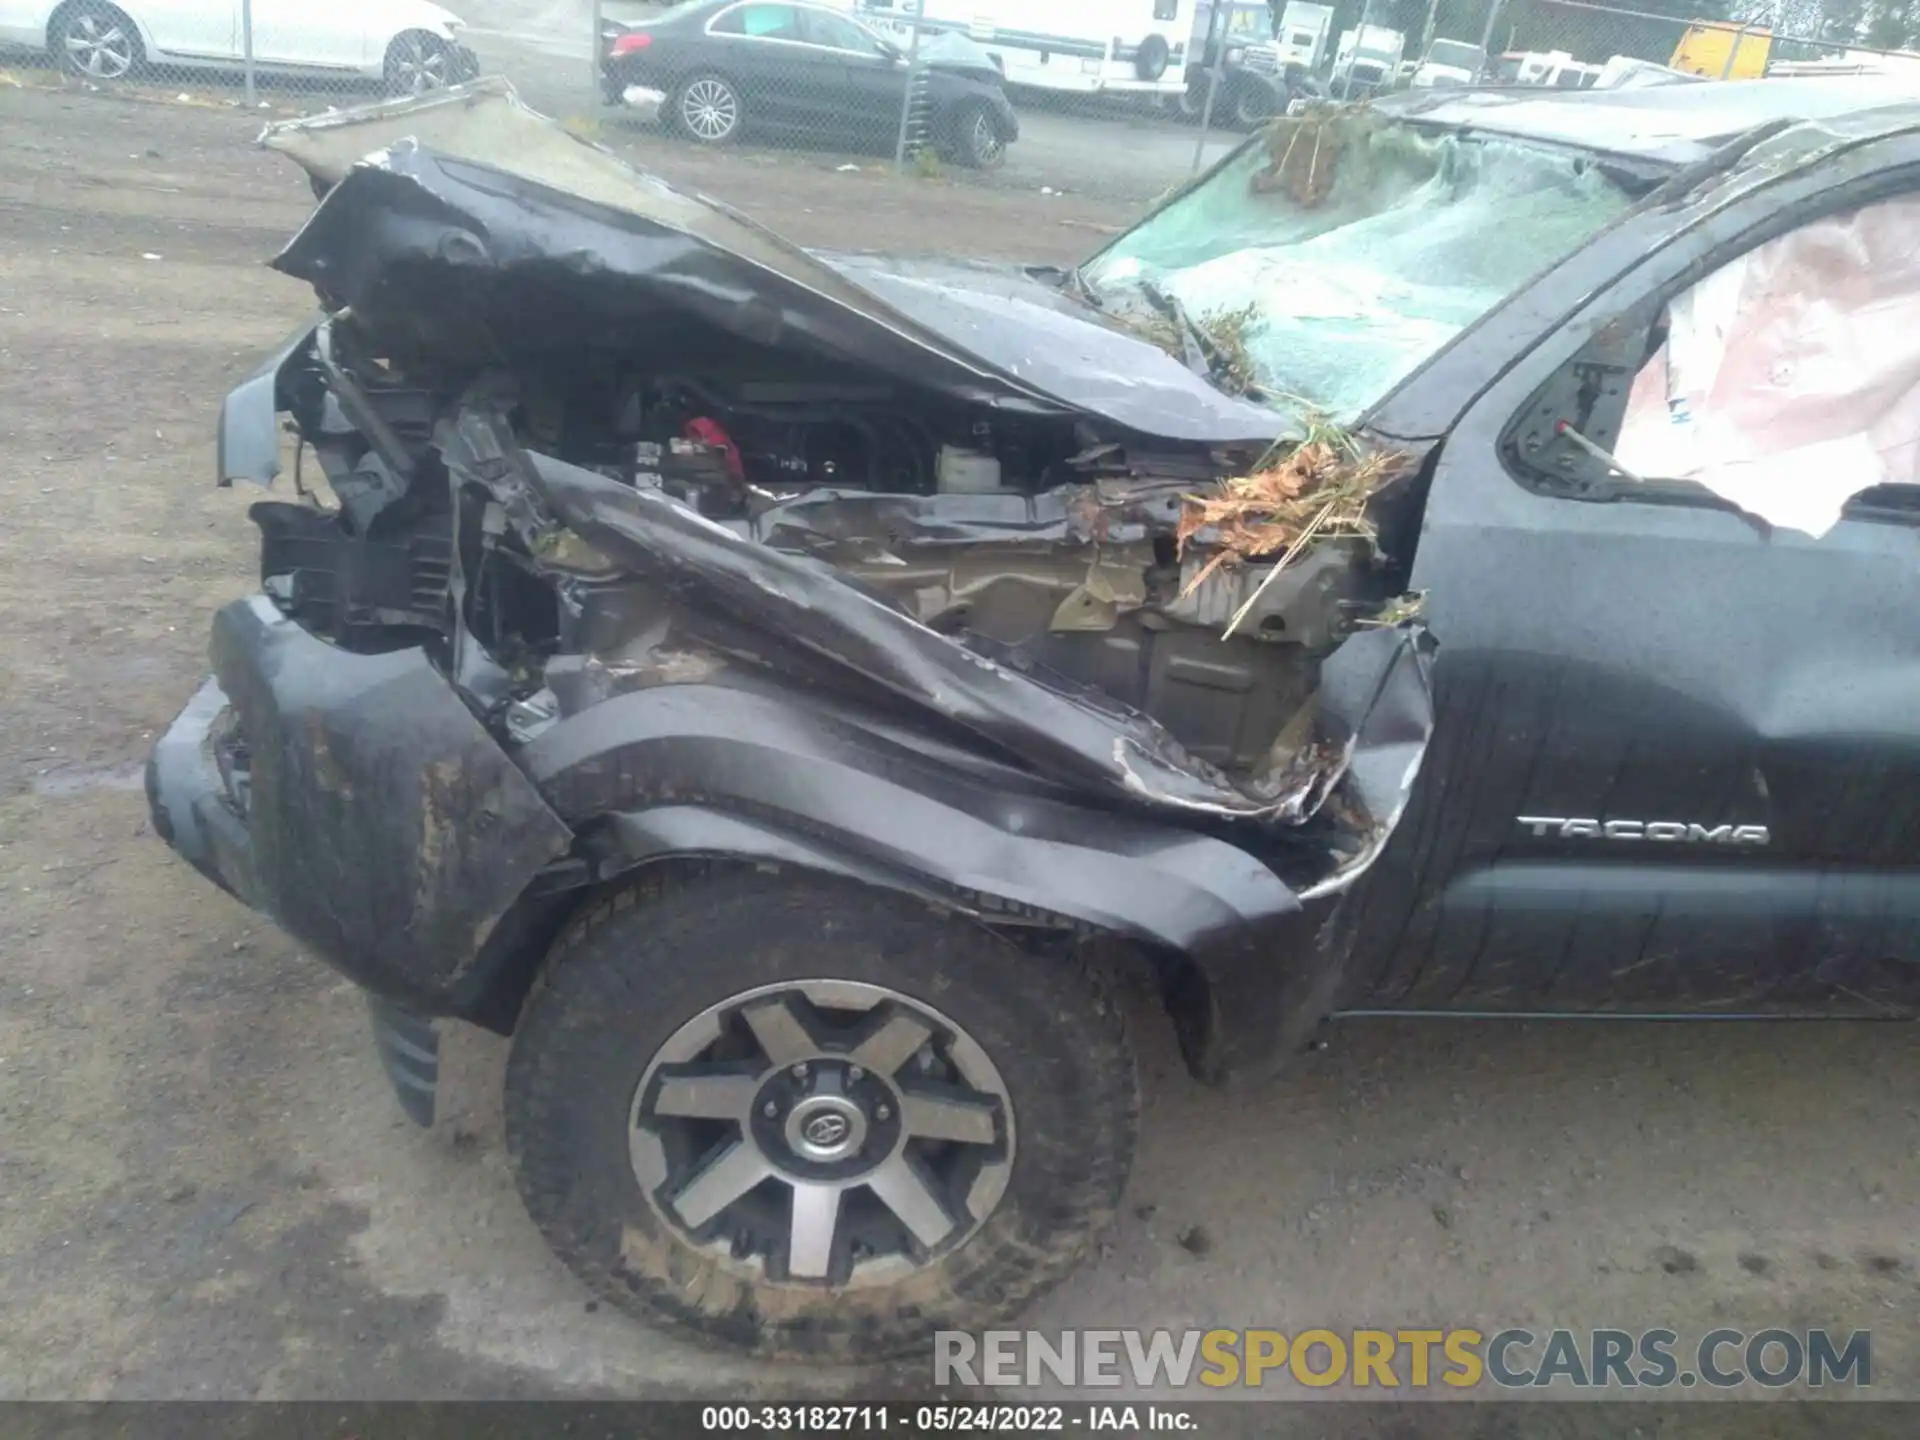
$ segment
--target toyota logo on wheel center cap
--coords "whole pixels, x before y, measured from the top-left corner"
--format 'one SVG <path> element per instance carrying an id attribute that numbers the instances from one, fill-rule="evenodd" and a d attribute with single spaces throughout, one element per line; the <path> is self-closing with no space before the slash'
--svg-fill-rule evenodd
<path id="1" fill-rule="evenodd" d="M 798 1156 L 819 1163 L 838 1162 L 860 1151 L 867 1139 L 868 1121 L 862 1109 L 850 1099 L 837 1094 L 811 1096 L 801 1101 L 788 1117 L 785 1129 L 786 1142 Z"/>
<path id="2" fill-rule="evenodd" d="M 803 1134 L 809 1143 L 822 1149 L 830 1149 L 844 1142 L 850 1131 L 850 1124 L 844 1116 L 833 1112 L 825 1112 L 817 1115 L 808 1120 L 803 1129 Z"/>

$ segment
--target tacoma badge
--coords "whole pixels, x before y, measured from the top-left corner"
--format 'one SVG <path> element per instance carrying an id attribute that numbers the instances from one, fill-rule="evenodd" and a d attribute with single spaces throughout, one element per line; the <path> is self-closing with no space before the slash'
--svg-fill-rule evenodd
<path id="1" fill-rule="evenodd" d="M 1672 843 L 1702 843 L 1738 846 L 1767 846 L 1771 841 L 1767 826 L 1722 824 L 1711 827 L 1692 822 L 1526 816 L 1515 817 L 1535 838 L 1594 839 Z"/>

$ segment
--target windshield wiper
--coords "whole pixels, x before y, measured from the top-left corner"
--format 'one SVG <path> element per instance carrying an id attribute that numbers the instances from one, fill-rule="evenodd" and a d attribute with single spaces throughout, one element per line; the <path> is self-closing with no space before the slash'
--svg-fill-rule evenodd
<path id="1" fill-rule="evenodd" d="M 1213 363 L 1209 356 L 1204 338 L 1178 301 L 1152 282 L 1143 280 L 1140 284 L 1141 293 L 1161 314 L 1173 322 L 1182 343 L 1184 363 L 1195 373 L 1210 379 L 1215 378 Z"/>
<path id="2" fill-rule="evenodd" d="M 1214 368 L 1204 337 L 1178 300 L 1169 295 L 1151 282 L 1143 282 L 1141 288 L 1143 293 L 1159 312 L 1173 322 L 1182 344 L 1184 363 L 1196 373 L 1209 378 L 1213 376 Z"/>
<path id="3" fill-rule="evenodd" d="M 1076 266 L 1065 271 L 1062 288 L 1089 307 L 1104 313 L 1106 308 L 1083 274 L 1080 267 Z"/>
<path id="4" fill-rule="evenodd" d="M 1218 341 L 1190 317 L 1180 302 L 1153 282 L 1142 280 L 1140 284 L 1141 293 L 1158 312 L 1171 321 L 1181 341 L 1184 363 L 1194 372 L 1229 393 L 1259 399 L 1262 392 L 1232 359 Z"/>

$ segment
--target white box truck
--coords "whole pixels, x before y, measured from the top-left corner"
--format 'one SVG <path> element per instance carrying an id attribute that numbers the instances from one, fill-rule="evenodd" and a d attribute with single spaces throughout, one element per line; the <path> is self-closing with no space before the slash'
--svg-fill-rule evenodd
<path id="1" fill-rule="evenodd" d="M 1334 17 L 1333 5 L 1290 0 L 1284 7 L 1275 38 L 1283 70 L 1311 75 L 1319 72 L 1327 55 Z"/>
<path id="2" fill-rule="evenodd" d="M 1339 38 L 1331 79 L 1331 91 L 1336 98 L 1350 99 L 1390 88 L 1396 82 L 1405 52 L 1404 32 L 1377 25 L 1360 25 L 1342 33 Z"/>
<path id="3" fill-rule="evenodd" d="M 1185 0 L 1050 0 L 1043 7 L 1024 0 L 904 0 L 858 0 L 853 13 L 891 40 L 905 46 L 917 13 L 922 38 L 945 32 L 963 33 L 988 53 L 1009 85 L 1071 93 L 1180 96 L 1185 90 L 1191 7 Z"/>

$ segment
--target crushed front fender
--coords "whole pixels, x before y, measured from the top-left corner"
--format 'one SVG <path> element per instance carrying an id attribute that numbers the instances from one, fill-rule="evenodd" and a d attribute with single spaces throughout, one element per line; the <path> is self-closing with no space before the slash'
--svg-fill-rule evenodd
<path id="1" fill-rule="evenodd" d="M 245 787 L 229 786 L 221 803 L 243 823 L 247 853 L 244 897 L 340 971 L 372 991 L 427 1013 L 459 1013 L 473 1005 L 486 980 L 473 967 L 495 925 L 543 867 L 570 846 L 571 832 L 418 648 L 368 656 L 345 652 L 311 637 L 261 596 L 227 605 L 215 618 L 211 650 L 216 676 L 231 710 Z M 176 781 L 164 774 L 155 780 L 157 804 Z"/>
<path id="2" fill-rule="evenodd" d="M 1226 839 L 1075 802 L 1072 793 L 1011 767 L 820 697 L 769 687 L 694 683 L 619 694 L 555 725 L 530 744 L 521 758 L 558 813 L 579 827 L 604 876 L 667 858 L 713 857 L 799 867 L 903 892 L 998 925 L 1072 931 L 1142 943 L 1185 960 L 1172 997 L 1183 1053 L 1193 1073 L 1211 1082 L 1256 1078 L 1292 1054 L 1331 1004 L 1323 980 L 1342 955 L 1320 939 L 1335 899 L 1303 903 L 1269 866 Z"/>

